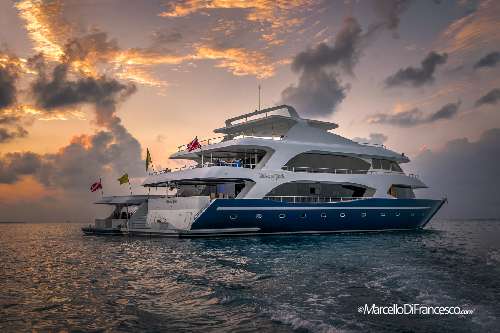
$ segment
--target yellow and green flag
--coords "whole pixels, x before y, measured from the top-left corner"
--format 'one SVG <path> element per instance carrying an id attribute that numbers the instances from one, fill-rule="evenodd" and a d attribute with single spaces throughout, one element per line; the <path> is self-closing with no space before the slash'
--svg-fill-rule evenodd
<path id="1" fill-rule="evenodd" d="M 125 173 L 125 174 L 121 176 L 121 177 L 117 179 L 119 181 L 120 185 L 124 184 L 125 183 L 129 183 L 129 178 L 128 173 Z"/>
<path id="2" fill-rule="evenodd" d="M 148 171 L 149 167 L 152 162 L 151 156 L 148 148 L 147 147 L 146 163 L 146 171 Z"/>

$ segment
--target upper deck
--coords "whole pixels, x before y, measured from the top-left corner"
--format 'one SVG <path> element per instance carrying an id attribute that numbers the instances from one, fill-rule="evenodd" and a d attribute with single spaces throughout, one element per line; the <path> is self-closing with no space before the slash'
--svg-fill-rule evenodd
<path id="1" fill-rule="evenodd" d="M 238 153 L 247 154 L 274 152 L 279 150 L 308 151 L 335 153 L 356 156 L 374 157 L 389 159 L 401 163 L 410 161 L 405 155 L 392 151 L 381 145 L 371 145 L 358 143 L 333 133 L 328 132 L 338 127 L 336 123 L 301 118 L 292 106 L 280 105 L 231 118 L 225 121 L 225 126 L 214 130 L 215 133 L 223 134 L 223 136 L 200 141 L 202 148 L 191 151 L 187 150 L 187 145 L 179 146 L 178 151 L 169 157 L 173 159 L 181 159 L 194 160 L 199 162 L 203 159 L 202 156 L 214 158 L 237 157 Z"/>

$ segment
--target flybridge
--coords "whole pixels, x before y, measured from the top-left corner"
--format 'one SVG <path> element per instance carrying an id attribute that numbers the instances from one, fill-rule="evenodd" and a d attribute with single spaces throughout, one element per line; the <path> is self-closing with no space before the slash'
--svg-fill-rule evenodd
<path id="1" fill-rule="evenodd" d="M 225 134 L 229 139 L 240 135 L 264 137 L 279 137 L 287 133 L 293 126 L 299 122 L 306 122 L 309 126 L 321 129 L 327 131 L 339 127 L 335 123 L 306 119 L 301 118 L 293 107 L 286 105 L 281 105 L 273 107 L 259 110 L 225 120 L 225 127 L 219 128 L 214 130 L 215 133 L 220 133 Z"/>

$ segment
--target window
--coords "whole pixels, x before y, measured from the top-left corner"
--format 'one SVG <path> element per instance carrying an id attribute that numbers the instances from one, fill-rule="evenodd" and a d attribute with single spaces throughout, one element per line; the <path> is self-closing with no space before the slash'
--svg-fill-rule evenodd
<path id="1" fill-rule="evenodd" d="M 366 212 L 362 212 L 361 215 L 362 218 L 364 218 L 368 215 L 367 214 Z"/>
<path id="2" fill-rule="evenodd" d="M 236 220 L 237 219 L 237 215 L 235 214 L 233 214 L 229 216 L 230 220 Z"/>
<path id="3" fill-rule="evenodd" d="M 279 213 L 279 218 L 282 219 L 284 219 L 286 216 L 286 214 L 282 213 L 280 215 Z"/>
<path id="4" fill-rule="evenodd" d="M 300 218 L 303 219 L 305 219 L 307 216 L 308 215 L 304 212 L 300 214 Z"/>
<path id="5" fill-rule="evenodd" d="M 340 217 L 343 218 L 347 215 L 343 212 L 341 214 L 340 212 Z"/>
<path id="6" fill-rule="evenodd" d="M 392 196 L 399 199 L 411 199 L 415 198 L 415 195 L 411 187 L 406 185 L 395 185 L 393 184 L 389 189 L 387 193 Z"/>
<path id="7" fill-rule="evenodd" d="M 333 173 L 334 172 L 338 173 L 342 172 L 349 173 L 353 172 L 360 173 L 365 173 L 370 167 L 370 163 L 367 162 L 360 158 L 349 156 L 337 155 L 329 153 L 301 153 L 288 161 L 283 168 L 290 171 L 325 172 Z"/>
<path id="8" fill-rule="evenodd" d="M 375 169 L 380 169 L 394 171 L 399 172 L 403 172 L 401 168 L 397 162 L 388 160 L 386 159 L 379 159 L 373 158 L 372 161 L 372 168 Z"/>
<path id="9" fill-rule="evenodd" d="M 262 220 L 262 214 L 256 214 L 256 219 L 260 220 L 261 218 Z"/>
<path id="10" fill-rule="evenodd" d="M 278 200 L 284 200 L 294 202 L 303 202 L 330 201 L 330 199 L 333 201 L 339 200 L 339 198 L 354 197 L 367 197 L 373 195 L 375 190 L 361 185 L 349 184 L 342 184 L 302 181 L 304 182 L 291 182 L 280 184 L 268 193 L 265 195 L 273 200 L 273 197 L 278 197 Z"/>
<path id="11" fill-rule="evenodd" d="M 326 213 L 321 213 L 321 218 L 326 219 L 327 215 Z"/>

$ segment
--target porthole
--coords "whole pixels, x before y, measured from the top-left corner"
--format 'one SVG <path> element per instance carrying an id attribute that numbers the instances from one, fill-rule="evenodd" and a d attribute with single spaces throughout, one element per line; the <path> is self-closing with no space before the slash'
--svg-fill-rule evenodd
<path id="1" fill-rule="evenodd" d="M 280 215 L 279 213 L 279 218 L 282 219 L 284 219 L 286 216 L 286 214 L 282 213 Z"/>
<path id="2" fill-rule="evenodd" d="M 396 212 L 395 214 L 398 218 L 400 216 L 400 212 Z"/>
<path id="3" fill-rule="evenodd" d="M 260 220 L 261 218 L 262 220 L 262 214 L 256 214 L 256 219 Z"/>
<path id="4" fill-rule="evenodd" d="M 229 216 L 230 220 L 236 220 L 237 219 L 237 215 L 233 214 Z"/>
<path id="5" fill-rule="evenodd" d="M 387 215 L 384 213 L 380 213 L 381 218 L 382 217 L 385 217 Z"/>
<path id="6" fill-rule="evenodd" d="M 343 218 L 347 215 L 343 212 L 341 214 L 340 212 L 340 217 Z"/>
<path id="7" fill-rule="evenodd" d="M 361 215 L 362 218 L 364 218 L 368 215 L 367 214 L 366 212 L 362 212 Z"/>
<path id="8" fill-rule="evenodd" d="M 300 218 L 303 219 L 305 219 L 307 216 L 308 215 L 304 212 L 300 214 Z"/>
<path id="9" fill-rule="evenodd" d="M 321 218 L 324 218 L 324 220 L 327 216 L 327 214 L 325 213 L 321 213 Z"/>

